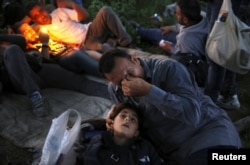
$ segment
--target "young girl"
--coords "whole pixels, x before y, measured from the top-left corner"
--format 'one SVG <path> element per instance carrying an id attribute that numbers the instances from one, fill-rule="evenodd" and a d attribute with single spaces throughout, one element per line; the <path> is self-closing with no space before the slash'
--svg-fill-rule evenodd
<path id="1" fill-rule="evenodd" d="M 84 156 L 84 165 L 113 165 L 111 164 L 120 165 L 160 165 L 164 164 L 162 159 L 159 156 L 151 144 L 147 141 L 139 136 L 139 124 L 141 120 L 138 113 L 135 108 L 128 104 L 117 104 L 114 108 L 109 117 L 114 121 L 111 125 L 111 129 L 103 132 L 99 135 L 93 137 L 91 141 L 87 146 Z"/>

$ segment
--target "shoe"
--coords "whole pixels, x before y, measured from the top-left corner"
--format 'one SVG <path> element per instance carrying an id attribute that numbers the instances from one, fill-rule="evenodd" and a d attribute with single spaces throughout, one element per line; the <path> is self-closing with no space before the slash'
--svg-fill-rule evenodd
<path id="1" fill-rule="evenodd" d="M 43 117 L 47 116 L 49 111 L 49 107 L 48 102 L 44 100 L 39 91 L 36 91 L 31 94 L 30 99 L 32 103 L 32 108 L 33 114 L 37 117 Z"/>
<path id="2" fill-rule="evenodd" d="M 140 29 L 140 25 L 135 21 L 129 21 L 129 25 L 133 27 L 135 30 L 136 31 L 138 31 Z"/>
<path id="3" fill-rule="evenodd" d="M 225 97 L 221 95 L 219 95 L 219 96 L 216 103 L 218 106 L 224 109 L 230 110 L 235 109 L 239 109 L 240 107 L 240 103 L 238 99 L 238 96 L 236 95 L 231 96 L 233 97 Z"/>

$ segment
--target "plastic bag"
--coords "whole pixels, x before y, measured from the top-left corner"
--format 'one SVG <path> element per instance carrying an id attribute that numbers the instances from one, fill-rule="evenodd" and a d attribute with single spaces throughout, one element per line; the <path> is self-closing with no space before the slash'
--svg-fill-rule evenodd
<path id="1" fill-rule="evenodd" d="M 73 149 L 73 147 L 74 143 L 78 140 L 80 129 L 81 121 L 81 117 L 78 111 L 73 109 L 69 109 L 63 113 L 58 117 L 52 120 L 52 124 L 50 128 L 49 132 L 47 136 L 43 147 L 41 160 L 39 164 L 40 165 L 68 165 L 75 164 L 76 160 L 76 155 Z M 75 121 L 73 126 L 69 129 L 68 130 L 69 118 L 72 112 L 76 113 L 77 117 Z"/>
<path id="2" fill-rule="evenodd" d="M 224 67 L 234 72 L 242 74 L 247 74 L 250 69 L 250 27 L 237 18 L 234 14 L 232 9 L 230 0 L 224 0 L 217 21 L 215 22 L 211 32 L 210 33 L 206 44 L 206 48 L 209 58 L 219 65 Z"/>

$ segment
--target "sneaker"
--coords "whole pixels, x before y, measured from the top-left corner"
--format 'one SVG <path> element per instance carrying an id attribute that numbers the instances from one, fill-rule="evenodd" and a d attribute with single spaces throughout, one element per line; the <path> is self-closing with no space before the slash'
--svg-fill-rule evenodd
<path id="1" fill-rule="evenodd" d="M 129 21 L 129 25 L 130 25 L 136 30 L 134 31 L 138 31 L 140 27 L 140 25 L 135 21 Z"/>
<path id="2" fill-rule="evenodd" d="M 44 100 L 40 93 L 41 92 L 35 91 L 37 92 L 33 92 L 31 95 L 30 99 L 32 103 L 32 108 L 33 114 L 37 117 L 44 117 L 48 114 L 49 110 L 49 106 L 47 101 Z"/>
<path id="3" fill-rule="evenodd" d="M 238 99 L 238 96 L 236 95 L 231 96 L 233 97 L 227 97 L 227 98 L 221 95 L 219 95 L 219 96 L 216 103 L 218 106 L 224 109 L 230 110 L 233 109 L 239 109 L 240 107 L 240 103 Z"/>

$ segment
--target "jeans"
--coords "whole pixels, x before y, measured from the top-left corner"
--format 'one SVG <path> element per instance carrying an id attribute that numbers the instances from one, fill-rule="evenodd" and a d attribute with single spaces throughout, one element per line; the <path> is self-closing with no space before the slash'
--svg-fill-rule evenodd
<path id="1" fill-rule="evenodd" d="M 98 61 L 92 57 L 90 56 L 82 50 L 77 50 L 79 51 L 73 51 L 68 54 L 67 55 L 60 58 L 59 61 L 59 65 L 66 69 L 76 73 L 83 73 L 96 76 L 99 77 L 103 77 L 103 75 L 99 72 L 98 67 Z"/>
<path id="2" fill-rule="evenodd" d="M 19 46 L 22 50 L 25 50 L 26 48 L 26 41 L 24 37 L 22 36 L 24 35 L 18 34 L 0 34 L 0 44 L 15 44 Z"/>
<path id="3" fill-rule="evenodd" d="M 147 41 L 150 43 L 154 44 L 155 45 L 159 45 L 160 40 L 164 39 L 164 40 L 172 42 L 175 46 L 176 43 L 176 35 L 179 33 L 175 32 L 172 32 L 172 31 L 166 34 L 162 35 L 161 33 L 162 33 L 160 29 L 158 28 L 148 28 L 140 27 L 137 32 L 139 36 L 140 36 L 142 40 Z"/>
<path id="4" fill-rule="evenodd" d="M 236 73 L 230 71 L 220 66 L 207 57 L 207 59 L 209 63 L 208 75 L 207 80 L 205 87 L 204 92 L 206 95 L 210 96 L 213 101 L 216 102 L 218 98 L 218 95 L 221 94 L 225 97 L 231 97 L 236 94 L 237 94 Z M 207 7 L 207 16 L 209 28 L 211 30 L 214 23 L 219 13 L 223 0 L 213 0 L 208 2 Z M 231 0 L 232 4 L 233 10 L 237 16 L 238 7 L 239 9 L 241 1 L 242 0 Z"/>
<path id="5" fill-rule="evenodd" d="M 89 27 L 85 41 L 84 46 L 88 49 L 102 51 L 103 47 L 102 42 L 103 44 L 106 40 L 108 35 L 108 31 L 115 35 L 118 39 L 118 44 L 123 47 L 129 45 L 132 41 L 131 37 L 126 31 L 120 20 L 110 7 L 104 6 L 99 11 Z"/>
<path id="6" fill-rule="evenodd" d="M 17 92 L 27 94 L 29 97 L 34 91 L 38 91 L 43 88 L 57 88 L 76 91 L 84 93 L 89 95 L 102 97 L 109 99 L 109 95 L 107 85 L 87 79 L 84 75 L 71 72 L 63 68 L 56 64 L 43 64 L 40 70 L 36 73 L 31 69 L 25 57 L 25 53 L 16 45 L 11 45 L 7 47 L 4 53 L 4 63 L 9 77 L 12 84 Z"/>

